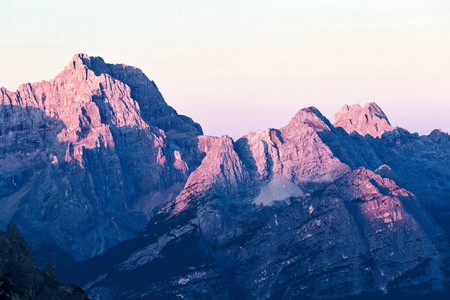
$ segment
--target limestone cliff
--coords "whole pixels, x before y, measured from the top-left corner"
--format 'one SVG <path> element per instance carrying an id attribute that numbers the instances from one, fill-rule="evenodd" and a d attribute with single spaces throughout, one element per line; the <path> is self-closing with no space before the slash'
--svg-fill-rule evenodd
<path id="1" fill-rule="evenodd" d="M 189 174 L 199 165 L 204 154 L 198 147 L 201 127 L 189 118 L 177 114 L 175 110 L 166 104 L 155 84 L 138 69 L 130 66 L 106 64 L 103 59 L 82 54 L 76 54 L 63 71 L 50 81 L 21 85 L 15 93 L 0 88 L 0 220 L 3 226 L 13 217 L 36 252 L 39 264 L 53 259 L 57 262 L 84 259 L 100 253 L 118 242 L 131 237 L 144 226 L 158 208 L 175 197 L 181 190 Z"/>

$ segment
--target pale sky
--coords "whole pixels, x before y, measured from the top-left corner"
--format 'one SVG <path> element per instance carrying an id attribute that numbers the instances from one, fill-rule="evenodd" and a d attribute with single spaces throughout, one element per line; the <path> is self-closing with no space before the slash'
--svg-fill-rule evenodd
<path id="1" fill-rule="evenodd" d="M 353 0 L 326 1 L 322 0 L 298 1 L 269 0 L 211 1 L 106 1 L 102 0 L 46 1 L 1 0 L 0 5 L 1 16 L 0 21 L 0 85 L 14 91 L 21 83 L 51 79 L 64 68 L 74 54 L 80 52 L 103 57 L 108 63 L 123 63 L 139 67 L 157 84 L 167 102 L 180 113 L 191 117 L 202 125 L 206 135 L 219 135 L 228 134 L 237 138 L 251 131 L 285 126 L 298 109 L 313 105 L 332 121 L 334 113 L 345 104 L 377 102 L 389 117 L 391 123 L 427 135 L 434 127 L 450 132 L 450 0 L 444 0 Z"/>

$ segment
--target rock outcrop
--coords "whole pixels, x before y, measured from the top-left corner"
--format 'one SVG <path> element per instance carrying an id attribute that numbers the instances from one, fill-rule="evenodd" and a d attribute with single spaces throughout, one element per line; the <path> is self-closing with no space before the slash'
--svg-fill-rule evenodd
<path id="1" fill-rule="evenodd" d="M 334 126 L 344 128 L 349 133 L 355 131 L 364 136 L 368 134 L 375 137 L 381 137 L 382 134 L 393 129 L 386 115 L 376 103 L 372 102 L 362 107 L 358 104 L 355 104 L 351 106 L 344 105 L 341 111 L 336 113 L 334 116 L 335 119 Z"/>
<path id="2" fill-rule="evenodd" d="M 56 272 L 53 264 L 50 263 L 45 271 L 37 268 L 34 262 L 31 248 L 21 234 L 15 223 L 11 221 L 8 225 L 6 232 L 0 231 L 0 299 L 40 299 L 44 300 L 51 299 L 88 299 L 87 294 L 79 288 L 73 285 L 63 282 L 56 277 Z"/>
<path id="3" fill-rule="evenodd" d="M 200 163 L 204 155 L 198 136 L 202 134 L 201 127 L 189 118 L 177 114 L 175 110 L 166 104 L 155 84 L 138 69 L 130 66 L 105 64 L 102 58 L 77 53 L 63 71 L 50 81 L 21 85 L 15 93 L 0 88 L 0 220 L 3 226 L 13 217 L 35 251 L 39 265 L 51 259 L 59 263 L 84 259 L 100 253 L 118 242 L 131 237 L 142 228 L 159 207 L 171 200 L 181 191 L 188 176 Z"/>

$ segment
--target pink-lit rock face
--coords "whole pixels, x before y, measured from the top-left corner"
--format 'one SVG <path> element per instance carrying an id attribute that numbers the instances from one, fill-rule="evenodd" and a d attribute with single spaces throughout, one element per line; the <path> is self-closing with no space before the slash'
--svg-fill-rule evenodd
<path id="1" fill-rule="evenodd" d="M 186 183 L 185 187 L 180 195 L 176 198 L 174 202 L 163 208 L 163 211 L 170 212 L 170 215 L 174 215 L 180 212 L 188 205 L 190 200 L 204 195 L 213 194 L 226 196 L 244 194 L 249 191 L 247 186 L 250 181 L 250 177 L 246 168 L 234 149 L 233 140 L 227 136 L 222 136 L 214 141 L 214 143 L 210 150 L 208 150 L 206 156 L 203 160 L 201 165 L 193 172 Z"/>
<path id="2" fill-rule="evenodd" d="M 336 113 L 334 116 L 335 121 L 333 125 L 336 127 L 342 127 L 349 133 L 355 131 L 364 136 L 368 134 L 374 137 L 381 137 L 382 134 L 393 129 L 387 117 L 381 109 L 376 103 L 372 102 L 362 107 L 358 104 L 355 104 L 351 106 L 344 105 L 341 111 Z"/>
<path id="3" fill-rule="evenodd" d="M 167 105 L 155 85 L 138 69 L 130 66 L 106 64 L 101 58 L 78 54 L 55 79 L 21 86 L 16 93 L 0 89 L 0 221 L 15 219 L 29 237 L 41 260 L 83 259 L 102 253 L 112 245 L 132 237 L 148 221 L 143 231 L 100 256 L 68 270 L 68 274 L 77 274 L 73 281 L 86 286 L 92 298 L 120 298 L 146 296 L 156 298 L 210 298 L 216 295 L 226 295 L 232 298 L 281 298 L 298 297 L 333 298 L 349 296 L 364 292 L 386 292 L 397 289 L 426 292 L 442 291 L 445 281 L 447 244 L 443 232 L 429 216 L 415 196 L 419 194 L 423 203 L 441 203 L 439 217 L 448 216 L 449 165 L 450 137 L 437 130 L 425 138 L 398 128 L 392 130 L 386 117 L 376 104 L 346 107 L 337 115 L 336 128 L 314 107 L 301 109 L 284 128 L 252 132 L 234 142 L 229 136 L 215 137 L 202 136 L 200 126 Z"/>
<path id="4" fill-rule="evenodd" d="M 304 190 L 315 189 L 320 186 L 324 186 L 349 171 L 351 169 L 336 157 L 328 145 L 322 140 L 320 133 L 324 131 L 331 133 L 328 120 L 315 108 L 311 107 L 299 111 L 292 119 L 289 124 L 279 130 L 271 129 L 248 134 L 236 142 L 246 164 L 255 167 L 250 167 L 253 171 L 258 180 L 268 180 L 273 177 L 281 176 L 293 181 Z"/>
<path id="5" fill-rule="evenodd" d="M 171 200 L 180 192 L 190 172 L 198 166 L 203 155 L 197 136 L 202 133 L 201 127 L 189 118 L 177 114 L 175 110 L 166 104 L 154 83 L 148 79 L 142 71 L 131 66 L 106 64 L 103 59 L 82 54 L 76 54 L 62 72 L 49 81 L 21 85 L 15 93 L 2 88 L 0 92 L 0 220 L 4 224 L 13 217 L 38 253 L 46 252 L 37 245 L 56 245 L 60 255 L 66 252 L 77 259 L 84 258 L 100 253 L 119 241 L 131 236 L 144 226 L 154 209 Z M 49 257 L 48 260 L 57 260 L 63 257 Z M 47 232 L 44 238 L 40 237 L 43 231 Z M 52 228 L 49 233 L 45 228 Z"/>
<path id="6" fill-rule="evenodd" d="M 281 182 L 285 179 L 298 186 L 296 195 L 301 194 L 305 191 L 315 190 L 329 184 L 351 170 L 349 166 L 336 157 L 329 145 L 323 141 L 323 137 L 341 142 L 333 147 L 344 153 L 348 151 L 344 140 L 334 132 L 334 128 L 324 116 L 314 107 L 303 109 L 296 113 L 288 125 L 279 130 L 271 129 L 248 134 L 234 143 L 230 137 L 224 136 L 214 141 L 209 151 L 205 148 L 206 156 L 201 165 L 190 176 L 183 191 L 174 202 L 164 208 L 164 212 L 172 209 L 171 215 L 178 213 L 185 208 L 190 200 L 206 193 L 211 193 L 221 197 L 234 197 L 251 198 L 260 194 L 260 188 L 265 186 L 274 178 L 271 187 L 278 186 L 275 182 Z M 212 140 L 201 137 L 199 147 L 208 141 L 212 144 Z"/>

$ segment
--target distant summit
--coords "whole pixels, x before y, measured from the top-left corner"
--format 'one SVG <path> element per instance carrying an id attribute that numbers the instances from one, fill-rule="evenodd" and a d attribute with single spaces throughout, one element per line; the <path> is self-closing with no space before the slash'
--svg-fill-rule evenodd
<path id="1" fill-rule="evenodd" d="M 340 112 L 337 112 L 334 116 L 335 121 L 333 125 L 336 127 L 341 127 L 349 133 L 355 131 L 364 136 L 368 134 L 374 137 L 381 137 L 382 134 L 393 129 L 387 117 L 380 107 L 375 102 L 371 102 L 362 107 L 358 103 L 350 106 L 344 105 Z"/>

